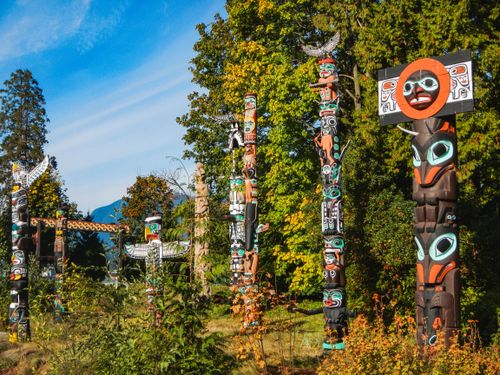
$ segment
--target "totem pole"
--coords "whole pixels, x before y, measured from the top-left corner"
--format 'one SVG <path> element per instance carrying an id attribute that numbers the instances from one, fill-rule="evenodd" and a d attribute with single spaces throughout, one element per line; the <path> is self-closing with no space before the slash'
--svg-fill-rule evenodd
<path id="1" fill-rule="evenodd" d="M 231 259 L 232 285 L 238 286 L 242 283 L 244 271 L 245 247 L 245 229 L 244 225 L 245 217 L 245 203 L 244 180 L 243 176 L 238 173 L 237 168 L 237 163 L 235 155 L 236 149 L 244 146 L 243 135 L 240 130 L 238 123 L 232 114 L 228 119 L 231 124 L 229 139 L 229 149 L 232 153 L 232 169 L 230 177 L 230 197 L 229 216 L 230 222 L 229 227 Z"/>
<path id="2" fill-rule="evenodd" d="M 256 296 L 258 292 L 257 276 L 258 262 L 258 235 L 268 229 L 268 225 L 258 225 L 256 160 L 257 148 L 257 126 L 256 95 L 248 92 L 244 98 L 245 107 L 244 124 L 244 130 L 242 135 L 237 121 L 234 115 L 218 116 L 214 118 L 219 123 L 226 122 L 230 123 L 230 129 L 228 146 L 232 154 L 233 165 L 230 177 L 230 202 L 229 213 L 226 217 L 230 222 L 229 226 L 230 242 L 232 284 L 238 288 L 239 294 L 245 306 L 244 323 L 244 328 L 258 325 L 260 318 L 258 302 Z M 244 147 L 243 166 L 242 174 L 239 174 L 235 155 L 237 147 Z"/>
<path id="3" fill-rule="evenodd" d="M 86 221 L 70 220 L 66 219 L 68 206 L 64 203 L 56 212 L 56 219 L 50 218 L 41 218 L 33 217 L 30 219 L 31 225 L 36 227 L 36 234 L 35 238 L 37 263 L 40 265 L 42 258 L 49 259 L 49 264 L 46 271 L 41 274 L 51 279 L 61 280 L 65 260 L 66 238 L 66 234 L 68 230 L 86 231 L 112 233 L 117 233 L 118 251 L 121 255 L 121 250 L 123 246 L 123 234 L 129 232 L 129 228 L 127 225 L 119 224 L 99 223 Z M 54 247 L 54 252 L 53 256 L 45 257 L 41 257 L 41 233 L 42 227 L 50 228 L 54 228 L 56 232 Z"/>
<path id="4" fill-rule="evenodd" d="M 319 72 L 319 82 L 309 85 L 312 89 L 319 92 L 321 98 L 320 105 L 320 128 L 313 140 L 320 157 L 322 184 L 323 201 L 321 205 L 322 231 L 324 244 L 323 257 L 324 288 L 323 293 L 323 308 L 308 310 L 292 307 L 290 311 L 296 311 L 309 315 L 323 313 L 325 318 L 325 339 L 323 343 L 323 350 L 344 349 L 343 337 L 347 332 L 347 323 L 349 315 L 347 308 L 346 281 L 345 275 L 343 213 L 341 180 L 342 174 L 342 161 L 349 144 L 349 141 L 340 151 L 339 125 L 336 117 L 339 112 L 339 97 L 337 93 L 338 74 L 336 67 L 336 61 L 330 56 L 339 41 L 340 35 L 338 33 L 326 44 L 320 48 L 308 46 L 303 47 L 305 54 L 318 58 Z"/>
<path id="5" fill-rule="evenodd" d="M 12 207 L 12 263 L 10 275 L 10 279 L 11 291 L 10 290 L 11 302 L 9 308 L 9 320 L 10 326 L 9 341 L 13 342 L 22 341 L 30 340 L 29 308 L 28 297 L 28 267 L 27 260 L 29 251 L 31 251 L 33 245 L 30 234 L 30 224 L 28 210 L 28 190 L 30 185 L 45 172 L 49 165 L 49 158 L 45 157 L 43 161 L 32 170 L 28 172 L 28 164 L 23 154 L 18 161 L 13 163 L 12 170 L 14 184 L 13 184 L 11 201 Z"/>
<path id="6" fill-rule="evenodd" d="M 243 159 L 244 163 L 243 169 L 245 193 L 245 219 L 244 224 L 245 232 L 245 247 L 244 266 L 243 283 L 246 288 L 256 288 L 258 261 L 258 221 L 257 198 L 257 171 L 256 167 L 257 145 L 257 129 L 256 122 L 257 118 L 256 101 L 256 95 L 251 93 L 247 93 L 244 98 L 245 105 L 244 126 L 243 138 L 245 150 Z"/>
<path id="7" fill-rule="evenodd" d="M 413 121 L 411 131 L 398 126 L 399 129 L 411 135 L 412 141 L 414 176 L 413 181 L 413 198 L 416 202 L 414 239 L 417 247 L 416 296 L 417 339 L 420 346 L 437 344 L 439 331 L 443 332 L 445 345 L 449 345 L 449 338 L 457 333 L 459 326 L 459 287 L 458 250 L 456 165 L 457 161 L 456 113 L 473 110 L 473 93 L 470 51 L 461 51 L 457 53 L 437 57 L 421 59 L 406 65 L 380 70 L 378 74 L 379 100 L 379 113 L 381 125 L 385 125 L 408 121 Z"/>
<path id="8" fill-rule="evenodd" d="M 55 230 L 54 253 L 54 260 L 56 284 L 55 289 L 55 297 L 53 302 L 54 306 L 55 318 L 57 322 L 61 322 L 65 310 L 62 303 L 61 296 L 59 292 L 61 286 L 64 270 L 66 258 L 66 244 L 67 222 L 68 205 L 62 204 L 60 208 L 56 212 Z"/>
<path id="9" fill-rule="evenodd" d="M 208 186 L 204 181 L 205 173 L 204 167 L 202 163 L 196 163 L 195 178 L 195 189 L 196 193 L 195 200 L 195 233 L 194 256 L 194 272 L 197 279 L 201 282 L 202 288 L 202 294 L 206 295 L 210 295 L 210 287 L 207 281 L 206 274 L 208 270 L 208 265 L 205 258 L 209 252 L 209 246 L 207 241 L 204 237 L 208 234 L 209 215 Z"/>
<path id="10" fill-rule="evenodd" d="M 157 272 L 162 263 L 162 259 L 172 259 L 184 256 L 189 251 L 190 245 L 190 241 L 181 241 L 165 243 L 161 241 L 160 237 L 161 231 L 161 224 L 162 220 L 160 215 L 156 213 L 152 216 L 145 219 L 145 239 L 149 242 L 145 244 L 125 245 L 126 252 L 131 258 L 145 260 L 146 264 L 146 282 L 147 286 L 146 291 L 148 306 L 154 317 L 153 324 L 157 327 L 162 317 L 155 307 L 155 298 L 161 292 L 161 288 L 158 284 L 156 277 Z"/>

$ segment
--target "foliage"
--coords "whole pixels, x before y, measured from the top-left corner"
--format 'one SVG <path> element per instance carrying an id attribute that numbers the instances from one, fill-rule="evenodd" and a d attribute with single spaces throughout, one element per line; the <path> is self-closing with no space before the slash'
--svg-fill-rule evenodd
<path id="1" fill-rule="evenodd" d="M 411 234 L 411 148 L 405 135 L 396 129 L 379 127 L 377 111 L 377 70 L 410 62 L 421 57 L 436 56 L 466 48 L 472 51 L 476 103 L 474 112 L 457 116 L 457 127 L 459 142 L 460 238 L 462 291 L 468 298 L 463 305 L 467 318 L 476 314 L 485 335 L 496 332 L 495 308 L 499 305 L 498 279 L 495 275 L 495 266 L 500 260 L 496 245 L 500 240 L 499 223 L 499 154 L 498 81 L 498 31 L 494 23 L 500 9 L 495 1 L 408 1 L 394 0 L 377 2 L 361 0 L 248 1 L 240 2 L 227 1 L 227 17 L 215 16 L 212 24 L 198 24 L 199 39 L 194 46 L 196 54 L 192 61 L 193 81 L 206 90 L 190 94 L 190 111 L 177 121 L 187 129 L 184 139 L 190 147 L 184 154 L 204 163 L 213 199 L 227 199 L 230 156 L 224 151 L 228 128 L 211 120 L 209 116 L 227 112 L 242 113 L 242 101 L 245 91 L 257 92 L 259 137 L 258 160 L 260 222 L 270 222 L 270 230 L 262 236 L 259 269 L 275 273 L 279 289 L 313 296 L 321 287 L 321 237 L 319 231 L 319 162 L 302 122 L 314 125 L 317 95 L 309 90 L 308 83 L 317 81 L 316 62 L 301 51 L 301 44 L 323 43 L 338 30 L 342 37 L 335 53 L 340 71 L 341 139 L 352 141 L 343 164 L 347 271 L 350 304 L 371 316 L 371 296 L 376 292 L 385 302 L 392 301 L 386 310 L 388 319 L 395 313 L 408 313 L 412 310 L 415 252 Z"/>
<path id="2" fill-rule="evenodd" d="M 11 181 L 11 163 L 25 153 L 30 169 L 43 160 L 43 147 L 47 142 L 46 135 L 47 131 L 46 125 L 49 121 L 44 108 L 45 100 L 42 90 L 30 71 L 19 69 L 11 74 L 10 79 L 4 82 L 4 87 L 0 89 L 0 147 L 1 151 L 0 157 L 0 257 L 6 261 L 10 253 L 10 233 L 11 219 L 9 198 Z"/>
<path id="3" fill-rule="evenodd" d="M 49 121 L 44 108 L 45 100 L 41 89 L 30 71 L 20 69 L 11 74 L 10 79 L 4 82 L 4 88 L 0 90 L 1 100 L 1 107 L 0 136 L 3 153 L 0 157 L 2 184 L 6 181 L 11 168 L 4 168 L 14 159 L 24 153 L 31 168 L 43 159 L 43 146 L 47 143 L 46 136 L 46 123 Z"/>
<path id="4" fill-rule="evenodd" d="M 217 335 L 204 333 L 202 320 L 208 308 L 208 300 L 199 299 L 199 285 L 188 282 L 188 268 L 184 264 L 171 266 L 167 265 L 156 275 L 159 285 L 163 286 L 161 294 L 156 298 L 156 305 L 163 317 L 158 327 L 151 326 L 152 316 L 145 308 L 146 303 L 144 282 L 140 281 L 125 285 L 108 286 L 98 283 L 87 277 L 77 268 L 71 268 L 66 275 L 62 289 L 62 296 L 69 313 L 63 324 L 56 326 L 40 317 L 37 318 L 36 333 L 40 345 L 50 353 L 50 373 L 85 374 L 137 374 L 184 373 L 188 374 L 201 373 L 226 373 L 228 366 L 228 358 L 220 349 L 221 342 Z M 61 345 L 53 345 L 54 341 L 59 341 Z"/>
<path id="5" fill-rule="evenodd" d="M 106 261 L 104 244 L 99 237 L 98 232 L 84 231 L 79 231 L 75 238 L 74 243 L 68 249 L 69 262 L 81 267 L 83 267 L 88 275 L 100 280 L 105 276 Z M 88 213 L 83 219 L 83 221 L 92 222 L 94 217 Z"/>
<path id="6" fill-rule="evenodd" d="M 413 318 L 397 316 L 388 328 L 384 324 L 381 318 L 376 319 L 374 323 L 369 323 L 365 316 L 360 316 L 354 320 L 350 326 L 349 335 L 345 338 L 346 350 L 340 351 L 332 351 L 319 367 L 317 371 L 318 374 L 330 374 L 342 369 L 342 374 L 452 374 L 456 373 L 477 374 L 497 374 L 500 370 L 500 348 L 496 345 L 485 348 L 479 347 L 477 330 L 472 321 L 469 328 L 463 335 L 463 343 L 459 343 L 456 339 L 447 351 L 440 347 L 427 347 L 421 354 L 413 337 L 415 323 Z"/>
<path id="7" fill-rule="evenodd" d="M 137 242 L 144 242 L 144 219 L 149 216 L 157 212 L 162 213 L 162 228 L 166 229 L 172 226 L 172 219 L 170 214 L 172 207 L 172 193 L 166 178 L 152 174 L 147 176 L 137 176 L 135 182 L 127 190 L 127 195 L 122 198 L 124 203 L 122 209 L 123 223 L 129 225 L 131 230 L 131 237 Z"/>

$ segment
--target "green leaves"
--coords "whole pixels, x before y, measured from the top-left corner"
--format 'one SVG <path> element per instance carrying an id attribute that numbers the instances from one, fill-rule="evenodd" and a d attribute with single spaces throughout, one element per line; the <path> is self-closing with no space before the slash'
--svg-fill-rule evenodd
<path id="1" fill-rule="evenodd" d="M 260 222 L 270 222 L 270 230 L 262 236 L 260 269 L 278 273 L 278 282 L 302 294 L 315 293 L 320 283 L 322 237 L 319 233 L 320 194 L 316 189 L 319 178 L 319 161 L 303 123 L 313 124 L 317 119 L 317 94 L 309 90 L 308 83 L 317 81 L 316 62 L 305 55 L 300 48 L 302 44 L 323 43 L 337 31 L 342 35 L 335 54 L 340 71 L 340 143 L 352 140 L 343 165 L 348 285 L 351 303 L 366 311 L 371 311 L 371 298 L 374 292 L 394 299 L 393 311 L 411 310 L 413 295 L 412 277 L 415 257 L 411 233 L 411 186 L 412 175 L 410 139 L 399 130 L 378 126 L 376 70 L 411 62 L 418 58 L 442 54 L 468 48 L 472 49 L 476 106 L 475 112 L 458 116 L 457 121 L 461 221 L 473 234 L 460 245 L 478 255 L 466 259 L 463 269 L 474 276 L 473 285 L 495 288 L 499 280 L 492 277 L 491 267 L 500 261 L 498 253 L 491 251 L 500 240 L 498 231 L 488 229 L 499 223 L 498 206 L 500 181 L 498 109 L 499 33 L 495 25 L 500 9 L 495 1 L 401 1 L 330 0 L 300 1 L 249 0 L 240 2 L 227 2 L 227 20 L 217 15 L 211 24 L 199 26 L 200 38 L 195 46 L 196 56 L 192 61 L 194 80 L 206 91 L 190 95 L 191 111 L 178 120 L 187 130 L 184 140 L 190 146 L 185 155 L 204 162 L 214 201 L 227 200 L 230 159 L 226 150 L 227 127 L 208 120 L 207 115 L 231 112 L 241 115 L 244 93 L 251 90 L 257 93 L 259 139 L 258 156 Z M 219 243 L 226 243 L 226 234 L 221 229 Z M 479 295 L 475 307 L 486 302 Z M 481 263 L 481 256 L 488 257 L 488 264 Z"/>

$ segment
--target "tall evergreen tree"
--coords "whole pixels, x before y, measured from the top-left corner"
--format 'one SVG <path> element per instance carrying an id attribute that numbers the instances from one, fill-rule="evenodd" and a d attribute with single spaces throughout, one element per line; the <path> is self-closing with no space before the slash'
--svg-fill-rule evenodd
<path id="1" fill-rule="evenodd" d="M 28 163 L 32 167 L 43 159 L 43 148 L 47 141 L 46 136 L 47 132 L 46 125 L 49 121 L 44 107 L 45 101 L 42 90 L 30 71 L 26 69 L 12 73 L 10 79 L 4 82 L 4 88 L 0 90 L 1 99 L 0 143 L 3 152 L 0 156 L 0 163 L 1 167 L 0 174 L 1 181 L 5 183 L 6 177 L 10 172 L 10 168 L 5 168 L 15 158 L 22 154 L 26 155 Z"/>
<path id="2" fill-rule="evenodd" d="M 43 158 L 43 148 L 47 141 L 46 136 L 47 132 L 46 125 L 49 121 L 44 108 L 45 102 L 42 90 L 30 71 L 26 69 L 17 71 L 11 74 L 10 79 L 4 82 L 4 86 L 0 91 L 0 146 L 1 150 L 0 157 L 0 250 L 2 258 L 7 259 L 10 252 L 10 205 L 8 199 L 10 194 L 11 166 L 12 161 L 17 160 L 21 154 L 25 155 L 30 168 L 39 163 Z"/>

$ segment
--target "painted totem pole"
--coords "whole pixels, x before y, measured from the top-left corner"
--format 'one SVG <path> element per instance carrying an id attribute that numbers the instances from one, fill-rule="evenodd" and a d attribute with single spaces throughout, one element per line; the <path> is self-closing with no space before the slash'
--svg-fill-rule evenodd
<path id="1" fill-rule="evenodd" d="M 56 212 L 56 219 L 50 218 L 40 218 L 34 217 L 30 218 L 31 225 L 37 228 L 35 237 L 36 241 L 36 251 L 37 263 L 40 265 L 42 258 L 49 259 L 49 264 L 47 268 L 42 274 L 46 277 L 61 280 L 65 259 L 66 239 L 67 231 L 70 230 L 99 232 L 112 233 L 117 234 L 118 248 L 119 255 L 123 246 L 123 234 L 129 232 L 129 228 L 127 225 L 119 224 L 99 223 L 86 221 L 70 220 L 66 218 L 68 206 L 64 204 Z M 41 233 L 42 227 L 51 228 L 55 229 L 56 233 L 54 245 L 54 252 L 53 256 L 47 257 L 42 257 L 40 253 L 41 251 Z M 59 266 L 59 270 L 55 269 Z"/>
<path id="2" fill-rule="evenodd" d="M 163 259 L 183 257 L 189 251 L 190 245 L 189 241 L 182 241 L 165 243 L 161 241 L 160 237 L 161 233 L 161 225 L 162 219 L 160 215 L 156 213 L 152 216 L 145 219 L 145 238 L 148 242 L 145 244 L 125 245 L 126 252 L 131 258 L 144 260 L 146 263 L 146 282 L 147 286 L 146 291 L 149 309 L 154 317 L 153 324 L 157 327 L 162 317 L 156 309 L 154 301 L 161 291 L 161 287 L 158 284 L 156 277 L 157 272 L 162 263 Z"/>
<path id="3" fill-rule="evenodd" d="M 323 257 L 324 288 L 323 293 L 323 308 L 308 310 L 292 307 L 290 311 L 296 311 L 309 315 L 323 313 L 325 318 L 325 339 L 323 343 L 323 350 L 336 350 L 344 349 L 343 337 L 347 332 L 347 326 L 348 318 L 344 254 L 345 248 L 343 221 L 342 188 L 342 161 L 348 146 L 349 142 L 340 151 L 339 125 L 337 119 L 339 111 L 339 97 L 337 91 L 338 75 L 336 67 L 337 61 L 331 57 L 332 52 L 338 43 L 340 36 L 338 32 L 334 37 L 321 48 L 307 46 L 303 47 L 305 54 L 318 58 L 319 72 L 320 77 L 317 83 L 308 85 L 320 94 L 320 128 L 314 140 L 320 158 L 322 182 L 323 201 L 321 205 L 322 231 L 324 244 Z"/>
<path id="4" fill-rule="evenodd" d="M 246 288 L 256 286 L 257 279 L 258 259 L 258 220 L 257 197 L 257 168 L 256 164 L 257 150 L 257 129 L 256 122 L 257 118 L 256 99 L 256 95 L 251 93 L 247 93 L 244 98 L 245 106 L 244 127 L 243 138 L 245 150 L 243 159 L 244 163 L 243 169 L 245 193 L 245 219 L 244 223 L 245 233 L 245 248 L 244 267 L 243 282 Z"/>
<path id="5" fill-rule="evenodd" d="M 209 193 L 208 186 L 205 182 L 205 171 L 202 163 L 196 163 L 195 178 L 195 189 L 196 193 L 195 200 L 195 232 L 194 255 L 194 271 L 197 279 L 201 282 L 202 288 L 202 294 L 206 295 L 210 295 L 210 287 L 207 281 L 206 274 L 208 270 L 208 265 L 205 258 L 209 252 L 209 246 L 207 240 L 204 238 L 208 232 L 209 216 L 209 204 L 208 197 Z"/>
<path id="6" fill-rule="evenodd" d="M 258 246 L 258 234 L 267 230 L 268 225 L 258 225 L 257 178 L 256 162 L 257 150 L 257 131 L 256 122 L 257 118 L 256 95 L 248 92 L 244 97 L 245 109 L 243 135 L 234 115 L 220 116 L 214 119 L 219 122 L 229 122 L 231 126 L 228 145 L 231 152 L 233 165 L 230 177 L 230 191 L 229 224 L 232 284 L 238 288 L 241 297 L 245 306 L 244 327 L 258 325 L 260 317 L 256 296 L 258 292 L 257 276 L 259 251 Z M 235 154 L 238 147 L 244 147 L 243 164 L 242 174 L 239 173 Z"/>
<path id="7" fill-rule="evenodd" d="M 230 177 L 230 199 L 229 216 L 230 222 L 229 227 L 230 241 L 232 284 L 236 286 L 240 285 L 243 279 L 244 270 L 245 248 L 245 204 L 244 177 L 238 173 L 237 167 L 237 163 L 235 155 L 236 149 L 244 146 L 243 135 L 234 116 L 230 115 L 227 120 L 231 125 L 229 137 L 229 149 L 232 153 L 232 169 Z"/>
<path id="8" fill-rule="evenodd" d="M 13 342 L 30 340 L 29 308 L 28 297 L 28 267 L 27 260 L 29 251 L 31 251 L 33 245 L 30 234 L 30 224 L 28 210 L 28 190 L 30 185 L 45 172 L 49 165 L 49 158 L 45 157 L 43 161 L 32 170 L 28 172 L 28 164 L 24 155 L 22 155 L 19 160 L 13 163 L 12 172 L 14 181 L 11 200 L 12 208 L 12 263 L 10 275 L 10 279 L 11 291 L 10 290 L 11 302 L 9 308 L 9 320 L 10 326 L 9 341 Z"/>
<path id="9" fill-rule="evenodd" d="M 66 258 L 66 244 L 67 222 L 68 206 L 64 203 L 56 212 L 55 230 L 54 253 L 55 276 L 56 280 L 56 290 L 55 297 L 53 302 L 54 306 L 55 318 L 57 322 L 62 322 L 62 317 L 65 311 L 59 291 L 62 281 Z"/>
<path id="10" fill-rule="evenodd" d="M 417 339 L 420 346 L 437 344 L 440 330 L 444 336 L 444 343 L 448 346 L 449 338 L 458 332 L 459 325 L 459 262 L 457 216 L 457 199 L 456 166 L 457 160 L 456 113 L 473 110 L 473 93 L 470 51 L 461 51 L 456 53 L 433 58 L 424 58 L 409 64 L 379 71 L 379 114 L 382 126 L 407 121 L 413 121 L 411 131 L 398 126 L 399 129 L 411 135 L 412 141 L 414 175 L 413 182 L 413 198 L 416 202 L 414 239 L 417 247 L 416 298 Z"/>

